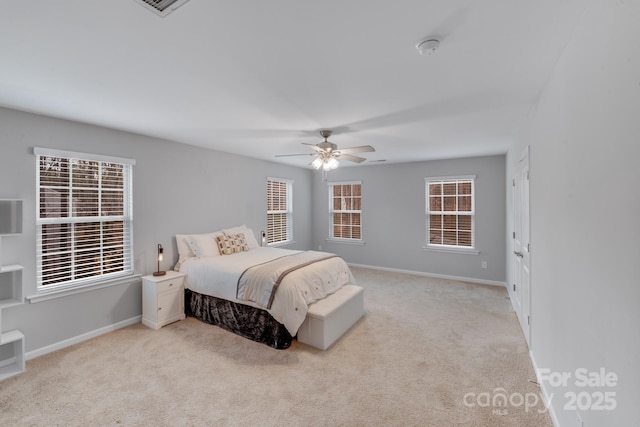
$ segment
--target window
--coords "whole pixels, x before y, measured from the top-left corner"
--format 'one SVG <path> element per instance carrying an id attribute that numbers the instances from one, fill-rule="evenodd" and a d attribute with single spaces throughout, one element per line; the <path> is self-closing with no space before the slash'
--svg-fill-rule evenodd
<path id="1" fill-rule="evenodd" d="M 292 217 L 293 213 L 292 202 L 292 181 L 288 180 L 273 178 L 267 178 L 267 241 L 268 245 L 275 245 L 292 242 L 293 240 Z"/>
<path id="2" fill-rule="evenodd" d="M 132 168 L 134 160 L 37 148 L 33 151 L 37 157 L 37 291 L 58 290 L 100 282 L 107 279 L 133 274 L 132 235 Z"/>
<path id="3" fill-rule="evenodd" d="M 330 222 L 330 239 L 362 241 L 362 182 L 346 182 L 344 183 L 329 183 L 329 190 Z"/>
<path id="4" fill-rule="evenodd" d="M 474 248 L 474 176 L 470 177 L 434 178 L 426 178 L 426 201 L 427 247 L 456 248 Z"/>

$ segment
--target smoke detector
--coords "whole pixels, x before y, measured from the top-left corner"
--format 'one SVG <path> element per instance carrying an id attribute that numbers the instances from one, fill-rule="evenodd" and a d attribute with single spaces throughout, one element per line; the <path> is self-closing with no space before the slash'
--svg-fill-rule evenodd
<path id="1" fill-rule="evenodd" d="M 440 41 L 432 38 L 433 39 L 426 39 L 420 42 L 416 46 L 416 48 L 421 55 L 430 55 L 434 53 L 438 48 L 440 44 Z"/>
<path id="2" fill-rule="evenodd" d="M 152 11 L 158 15 L 164 17 L 171 13 L 190 0 L 134 0 L 134 1 L 147 9 Z"/>

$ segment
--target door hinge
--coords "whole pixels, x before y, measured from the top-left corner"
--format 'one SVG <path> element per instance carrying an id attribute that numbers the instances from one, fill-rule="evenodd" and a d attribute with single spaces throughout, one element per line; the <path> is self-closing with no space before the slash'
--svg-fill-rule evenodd
<path id="1" fill-rule="evenodd" d="M 516 233 L 514 232 L 516 231 L 512 232 L 512 236 L 514 240 L 516 237 Z"/>
<path id="2" fill-rule="evenodd" d="M 515 187 L 516 185 L 516 181 L 514 178 L 512 181 L 512 186 Z"/>
<path id="3" fill-rule="evenodd" d="M 530 325 L 530 317 L 528 314 L 527 319 L 527 324 Z"/>
<path id="4" fill-rule="evenodd" d="M 527 247 L 527 252 L 530 253 L 530 245 L 528 242 Z"/>
<path id="5" fill-rule="evenodd" d="M 516 285 L 514 282 L 513 286 L 513 290 L 515 293 L 516 289 Z"/>
<path id="6" fill-rule="evenodd" d="M 527 169 L 526 178 L 528 181 L 530 178 L 529 172 Z"/>

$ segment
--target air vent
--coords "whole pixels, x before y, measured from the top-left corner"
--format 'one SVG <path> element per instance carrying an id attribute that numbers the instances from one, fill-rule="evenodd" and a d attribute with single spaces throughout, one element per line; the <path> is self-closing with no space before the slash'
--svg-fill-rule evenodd
<path id="1" fill-rule="evenodd" d="M 190 0 L 134 0 L 135 2 L 152 11 L 158 15 L 162 17 L 166 16 L 177 9 L 184 4 Z"/>

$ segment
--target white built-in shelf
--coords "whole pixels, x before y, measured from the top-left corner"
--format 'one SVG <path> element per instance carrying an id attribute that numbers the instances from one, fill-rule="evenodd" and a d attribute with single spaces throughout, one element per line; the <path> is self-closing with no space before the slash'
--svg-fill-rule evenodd
<path id="1" fill-rule="evenodd" d="M 0 381 L 25 371 L 25 344 L 24 335 L 18 330 L 4 332 L 2 328 L 2 310 L 14 306 L 20 305 L 24 303 L 22 273 L 23 267 L 19 265 L 2 265 L 2 249 L 3 237 L 10 236 L 19 236 L 22 231 L 22 200 L 6 200 L 0 199 Z"/>
<path id="2" fill-rule="evenodd" d="M 22 292 L 22 273 L 23 267 L 19 265 L 8 265 L 6 266 L 0 266 L 0 309 L 22 304 L 24 300 Z"/>
<path id="3" fill-rule="evenodd" d="M 4 299 L 0 300 L 0 310 L 2 309 L 11 307 L 23 304 L 23 300 L 22 299 L 12 298 L 7 298 L 9 299 Z"/>
<path id="4" fill-rule="evenodd" d="M 0 345 L 2 345 L 18 341 L 24 339 L 24 336 L 21 332 L 17 330 L 14 330 L 0 334 Z"/>
<path id="5" fill-rule="evenodd" d="M 10 272 L 19 271 L 23 270 L 23 266 L 15 264 L 16 265 L 10 265 L 0 266 L 0 273 Z"/>
<path id="6" fill-rule="evenodd" d="M 20 332 L 16 330 L 11 331 L 0 334 L 0 381 L 22 373 L 25 369 L 25 360 L 24 335 Z M 9 356 L 4 356 L 7 352 Z"/>

